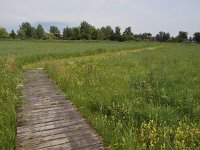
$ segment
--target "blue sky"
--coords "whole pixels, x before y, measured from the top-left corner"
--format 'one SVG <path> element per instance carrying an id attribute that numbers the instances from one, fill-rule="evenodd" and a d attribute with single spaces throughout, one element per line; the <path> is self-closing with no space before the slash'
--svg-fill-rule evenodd
<path id="1" fill-rule="evenodd" d="M 123 29 L 126 27 L 131 26 L 134 33 L 138 33 L 149 32 L 153 33 L 154 35 L 160 31 L 170 32 L 173 35 L 177 35 L 179 30 L 187 31 L 191 35 L 195 32 L 200 32 L 200 0 L 1 0 L 0 17 L 0 26 L 4 26 L 9 30 L 14 29 L 18 29 L 18 27 L 22 22 L 27 21 L 35 25 L 38 23 L 42 23 L 45 27 L 47 29 L 50 24 L 54 24 L 62 28 L 66 26 L 78 26 L 80 22 L 84 20 L 97 27 L 111 25 L 113 28 L 118 25 Z"/>

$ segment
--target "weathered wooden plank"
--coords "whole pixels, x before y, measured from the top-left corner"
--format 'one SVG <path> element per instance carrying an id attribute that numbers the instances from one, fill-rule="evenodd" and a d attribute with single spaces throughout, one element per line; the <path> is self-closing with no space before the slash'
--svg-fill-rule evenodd
<path id="1" fill-rule="evenodd" d="M 59 134 L 54 134 L 46 136 L 41 136 L 33 138 L 30 138 L 24 139 L 22 143 L 20 144 L 23 146 L 27 144 L 29 144 L 29 146 L 33 146 L 43 142 L 48 142 L 50 140 L 65 138 L 66 136 L 66 134 L 62 133 L 57 133 Z M 69 143 L 73 144 L 74 142 L 76 145 L 77 141 L 82 141 L 86 139 L 87 137 L 87 141 L 98 141 L 98 137 L 95 135 L 91 135 L 87 133 L 88 134 L 78 135 L 78 137 L 76 133 L 76 135 L 68 136 L 66 137 L 69 139 Z"/>
<path id="2" fill-rule="evenodd" d="M 56 115 L 63 114 L 61 115 L 68 113 L 73 113 L 75 110 L 76 112 L 76 110 L 72 108 L 73 109 L 68 109 L 66 110 L 62 109 L 54 111 L 55 110 L 51 111 L 43 111 L 36 113 L 38 112 L 33 113 L 35 112 L 32 113 L 31 111 L 27 112 L 29 113 L 25 115 L 25 117 L 28 116 L 26 117 L 32 116 L 36 116 L 34 117 L 40 116 L 38 117 L 43 116 L 51 115 L 58 114 Z"/>
<path id="3" fill-rule="evenodd" d="M 51 125 L 60 125 L 60 126 L 64 125 L 65 126 L 70 124 L 68 123 L 74 122 L 74 118 L 70 118 L 72 119 L 66 119 L 68 120 L 64 119 L 64 120 L 53 121 L 45 123 L 36 124 L 35 123 L 34 128 L 38 128 L 47 127 Z M 79 119 L 80 121 L 80 118 L 77 117 L 77 121 Z"/>
<path id="4" fill-rule="evenodd" d="M 85 124 L 81 122 L 82 123 L 78 122 L 78 124 L 77 121 L 75 125 L 74 120 L 68 120 L 70 121 L 64 120 L 60 120 L 55 122 L 52 121 L 47 123 L 43 123 L 34 125 L 30 124 L 32 127 L 33 129 L 34 127 L 34 132 L 42 131 L 44 130 L 48 130 L 56 128 L 62 128 L 63 125 L 63 127 L 67 127 L 71 126 L 76 127 L 77 124 L 83 125 L 85 125 Z M 18 129 L 17 131 L 18 133 L 30 131 L 29 130 L 30 127 L 26 126 L 22 126 L 17 128 Z M 79 117 L 78 119 L 80 119 Z"/>
<path id="5" fill-rule="evenodd" d="M 70 147 L 70 144 L 68 138 L 64 137 L 66 138 L 57 139 L 49 140 L 48 142 L 44 142 L 40 143 L 37 147 L 38 149 L 45 148 L 58 145 L 63 144 L 69 144 Z"/>
<path id="6" fill-rule="evenodd" d="M 53 115 L 55 114 L 51 115 L 45 116 L 40 116 L 34 117 L 30 119 L 33 123 L 33 125 L 38 124 L 44 123 L 52 121 L 63 120 L 63 119 L 65 120 L 72 119 L 76 119 L 80 117 L 73 115 L 75 114 L 69 114 L 71 115 L 67 116 L 64 114 L 59 114 Z"/>
<path id="7" fill-rule="evenodd" d="M 50 136 L 58 134 L 62 134 L 64 133 L 68 135 L 66 136 L 70 139 L 79 138 L 77 137 L 91 138 L 89 137 L 93 138 L 98 137 L 94 134 L 90 134 L 92 133 L 90 132 L 85 131 L 89 129 L 89 127 L 85 127 L 81 125 L 78 125 L 80 126 L 76 128 L 81 128 L 81 130 L 86 130 L 83 132 L 78 132 L 77 133 L 77 129 L 70 127 L 64 130 L 65 129 L 61 129 L 55 130 L 56 129 L 51 130 L 47 130 L 42 132 L 43 133 L 38 133 L 38 132 L 34 134 L 34 133 L 29 136 L 29 134 L 25 133 L 18 135 L 20 138 L 23 138 L 23 140 L 28 140 L 32 139 L 37 140 L 37 138 L 42 138 L 48 136 Z M 76 132 L 74 132 L 75 130 Z"/>
<path id="8" fill-rule="evenodd" d="M 40 132 L 48 130 L 56 129 L 63 128 L 64 130 L 64 127 L 70 127 L 71 126 L 75 128 L 75 125 L 78 124 L 82 123 L 82 121 L 76 122 L 72 120 L 71 121 L 67 121 L 66 123 L 66 121 L 62 123 L 58 124 L 54 123 L 50 125 L 44 126 L 46 125 L 38 126 L 39 125 L 33 126 L 34 128 L 34 132 Z"/>
<path id="9" fill-rule="evenodd" d="M 68 111 L 66 112 L 71 111 L 77 110 L 73 108 L 68 108 L 70 107 L 66 108 L 65 107 L 61 109 L 62 108 L 58 106 L 58 107 L 51 108 L 47 108 L 38 110 L 35 110 L 33 109 L 29 111 L 33 114 L 45 113 L 49 112 L 47 113 L 55 112 L 59 112 L 57 113 L 62 112 Z"/>
<path id="10" fill-rule="evenodd" d="M 60 131 L 65 132 L 67 132 L 65 133 L 69 135 L 68 136 L 76 134 L 80 134 L 79 131 L 82 133 L 92 133 L 88 131 L 86 131 L 90 128 L 84 125 L 77 125 L 75 126 L 70 126 L 63 128 L 64 127 L 60 128 L 54 128 L 40 131 L 28 130 L 24 130 L 24 132 L 20 132 L 21 137 L 24 136 L 26 136 L 30 134 L 31 132 L 31 136 L 34 138 L 40 136 L 45 136 L 53 134 L 60 133 Z M 75 133 L 70 133 L 73 132 L 76 131 Z"/>
<path id="11" fill-rule="evenodd" d="M 69 146 L 68 142 L 67 144 L 64 144 L 52 146 L 44 148 L 38 149 L 41 150 L 72 150 L 72 148 L 73 147 Z"/>
<path id="12" fill-rule="evenodd" d="M 24 73 L 24 78 L 25 80 L 22 92 L 23 103 L 19 110 L 17 122 L 18 122 L 16 141 L 16 150 L 30 150 L 39 149 L 43 150 L 56 149 L 61 149 L 65 150 L 72 149 L 95 149 L 93 150 L 100 149 L 104 146 L 103 145 L 101 140 L 94 130 L 90 128 L 90 127 L 77 111 L 77 110 L 71 102 L 65 98 L 65 94 L 53 84 L 46 74 L 41 70 L 32 70 Z"/>
<path id="13" fill-rule="evenodd" d="M 34 106 L 32 106 L 29 108 L 33 110 L 42 109 L 50 108 L 59 107 L 60 108 L 61 107 L 65 109 L 70 107 L 70 105 L 66 103 L 62 102 L 64 103 L 58 102 L 53 101 L 49 103 L 45 103 L 45 104 L 41 102 L 43 104 L 38 103 L 33 105 Z"/>

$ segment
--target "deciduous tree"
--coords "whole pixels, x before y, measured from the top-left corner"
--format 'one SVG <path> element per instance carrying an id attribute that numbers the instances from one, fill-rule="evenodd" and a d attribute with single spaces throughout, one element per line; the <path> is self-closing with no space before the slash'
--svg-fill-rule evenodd
<path id="1" fill-rule="evenodd" d="M 60 29 L 59 31 L 58 27 L 54 26 L 50 26 L 50 28 L 49 32 L 55 34 L 60 34 Z"/>
<path id="2" fill-rule="evenodd" d="M 11 30 L 10 34 L 9 35 L 10 38 L 15 39 L 17 38 L 17 36 L 14 30 Z"/>
<path id="3" fill-rule="evenodd" d="M 126 40 L 132 40 L 134 38 L 133 35 L 131 27 L 127 27 L 124 32 L 123 35 L 123 39 Z"/>
<path id="4" fill-rule="evenodd" d="M 73 35 L 72 39 L 75 40 L 80 40 L 80 28 L 78 27 L 73 27 L 72 29 Z"/>
<path id="5" fill-rule="evenodd" d="M 44 29 L 41 24 L 39 24 L 36 29 L 36 35 L 37 39 L 42 39 L 45 32 Z"/>
<path id="6" fill-rule="evenodd" d="M 123 40 L 122 39 L 121 34 L 121 28 L 118 26 L 115 27 L 114 40 L 119 41 Z"/>
<path id="7" fill-rule="evenodd" d="M 80 27 L 80 31 L 81 39 L 90 40 L 91 38 L 91 25 L 85 21 L 83 21 L 82 23 L 81 21 Z"/>
<path id="8" fill-rule="evenodd" d="M 170 34 L 162 31 L 160 32 L 158 32 L 160 33 L 156 35 L 156 40 L 159 42 L 167 42 L 170 38 Z"/>
<path id="9" fill-rule="evenodd" d="M 98 38 L 98 31 L 93 25 L 90 30 L 91 30 L 91 39 L 93 40 L 97 40 Z"/>
<path id="10" fill-rule="evenodd" d="M 176 38 L 177 42 L 182 42 L 187 40 L 188 38 L 188 33 L 183 31 L 179 31 L 179 34 Z"/>
<path id="11" fill-rule="evenodd" d="M 73 39 L 73 29 L 69 27 L 67 27 L 63 29 L 63 38 L 67 40 L 69 40 Z"/>
<path id="12" fill-rule="evenodd" d="M 195 34 L 194 32 L 194 37 L 193 38 L 196 42 L 200 43 L 200 32 L 196 32 Z"/>
<path id="13" fill-rule="evenodd" d="M 6 28 L 2 27 L 0 27 L 0 38 L 8 38 L 8 36 L 9 36 L 7 31 Z"/>
<path id="14" fill-rule="evenodd" d="M 106 28 L 104 27 L 100 27 L 102 28 L 98 29 L 98 39 L 101 40 L 106 40 Z"/>
<path id="15" fill-rule="evenodd" d="M 106 26 L 105 29 L 106 33 L 105 31 L 106 35 L 106 40 L 112 40 L 112 38 L 114 34 L 114 32 L 111 26 Z"/>
<path id="16" fill-rule="evenodd" d="M 25 22 L 23 23 L 22 23 L 18 31 L 18 34 L 20 38 L 32 38 L 34 36 L 34 32 L 32 27 L 30 23 L 29 22 Z"/>

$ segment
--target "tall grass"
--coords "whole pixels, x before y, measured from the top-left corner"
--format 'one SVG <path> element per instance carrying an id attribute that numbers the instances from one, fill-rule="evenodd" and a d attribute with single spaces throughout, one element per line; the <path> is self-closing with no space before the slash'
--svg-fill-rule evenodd
<path id="1" fill-rule="evenodd" d="M 99 132 L 106 142 L 110 144 L 112 149 L 198 149 L 200 146 L 200 109 L 199 105 L 200 99 L 200 70 L 199 66 L 200 62 L 200 55 L 199 46 L 185 45 L 172 45 L 167 48 L 153 51 L 147 51 L 139 53 L 130 53 L 130 55 L 122 56 L 93 57 L 88 59 L 82 58 L 63 60 L 50 62 L 46 64 L 46 69 L 48 73 L 57 83 L 66 94 L 76 105 L 84 115 L 93 125 Z"/>
<path id="2" fill-rule="evenodd" d="M 14 149 L 15 142 L 16 122 L 16 106 L 19 101 L 19 92 L 16 87 L 22 81 L 22 66 L 26 64 L 30 64 L 38 62 L 39 66 L 41 60 L 46 60 L 42 62 L 47 64 L 46 69 L 49 74 L 67 94 L 85 116 L 99 132 L 105 140 L 110 144 L 113 149 L 172 149 L 195 149 L 199 147 L 199 115 L 200 110 L 199 103 L 199 55 L 199 46 L 189 45 L 164 44 L 140 42 L 126 42 L 122 43 L 105 41 L 104 42 L 94 41 L 90 42 L 82 41 L 57 42 L 51 41 L 0 41 L 0 149 Z M 117 51 L 130 50 L 156 46 L 167 45 L 168 49 L 163 49 L 132 54 L 126 51 L 125 55 L 121 53 L 111 53 Z M 78 57 L 78 56 L 95 55 L 95 57 Z M 99 55 L 99 54 L 108 53 L 109 51 L 110 55 Z M 55 59 L 68 58 L 65 60 L 55 60 Z"/>
<path id="3" fill-rule="evenodd" d="M 113 51 L 129 49 L 133 49 L 146 47 L 158 45 L 160 45 L 156 43 L 140 42 L 121 42 L 101 41 L 45 41 L 34 41 L 30 40 L 32 41 L 0 41 L 0 56 L 11 56 L 11 55 L 24 58 L 27 57 L 43 56 L 44 55 L 57 56 L 57 57 L 62 55 L 65 56 L 70 55 L 74 56 L 76 55 L 77 56 L 84 53 L 85 54 L 98 53 L 102 53 L 106 51 Z"/>
<path id="4" fill-rule="evenodd" d="M 13 148 L 15 144 L 15 139 L 16 119 L 16 105 L 19 100 L 19 92 L 16 87 L 17 87 L 17 83 L 19 83 L 19 76 L 20 76 L 18 68 L 15 59 L 11 57 L 6 57 L 8 58 L 0 58 L 0 149 L 4 150 L 13 149 Z"/>
<path id="5" fill-rule="evenodd" d="M 132 42 L 124 42 L 124 43 L 104 41 L 105 42 L 95 41 L 68 41 L 70 42 L 62 41 L 2 41 L 1 39 L 0 44 L 0 149 L 14 149 L 15 142 L 16 124 L 16 105 L 20 100 L 19 98 L 20 92 L 17 88 L 17 84 L 21 83 L 22 77 L 23 65 L 28 64 L 34 63 L 38 62 L 42 60 L 51 60 L 63 58 L 67 58 L 80 56 L 97 54 L 102 53 L 116 51 L 125 50 L 123 49 L 129 50 L 159 45 L 160 44 L 150 44 L 146 42 L 138 42 L 140 43 Z"/>

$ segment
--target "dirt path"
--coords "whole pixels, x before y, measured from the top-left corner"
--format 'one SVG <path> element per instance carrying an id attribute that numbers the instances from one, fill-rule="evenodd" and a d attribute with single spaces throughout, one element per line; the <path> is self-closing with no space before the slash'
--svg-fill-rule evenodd
<path id="1" fill-rule="evenodd" d="M 121 50 L 109 52 L 109 51 L 101 53 L 88 55 L 84 56 L 83 54 L 83 56 L 79 56 L 75 57 L 65 58 L 57 59 L 57 60 L 61 62 L 66 60 L 70 61 L 79 60 L 96 59 L 107 57 L 114 56 L 126 56 L 131 54 L 132 53 L 136 53 L 144 51 L 149 51 L 156 50 L 161 48 L 165 48 L 165 46 L 156 46 L 152 47 L 147 47 L 138 49 L 126 50 Z M 39 62 L 31 64 L 28 64 L 24 66 L 23 65 L 23 69 L 27 70 L 28 69 L 40 67 L 44 67 L 46 63 L 48 63 L 52 61 L 53 60 L 42 60 Z M 56 59 L 53 59 L 55 60 L 56 60 Z"/>
<path id="2" fill-rule="evenodd" d="M 69 149 L 78 150 L 76 149 L 85 150 L 85 149 L 90 150 L 102 149 L 103 145 L 101 140 L 94 131 L 86 122 L 77 111 L 75 107 L 67 100 L 64 95 L 52 82 L 46 75 L 43 70 L 37 69 L 33 69 L 35 70 L 28 71 L 24 73 L 24 79 L 25 81 L 23 89 L 22 88 L 23 99 L 18 110 L 17 127 L 16 150 L 45 150 L 50 149 L 55 150 L 67 150 Z"/>

